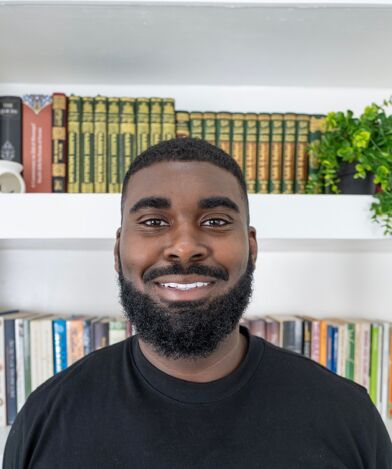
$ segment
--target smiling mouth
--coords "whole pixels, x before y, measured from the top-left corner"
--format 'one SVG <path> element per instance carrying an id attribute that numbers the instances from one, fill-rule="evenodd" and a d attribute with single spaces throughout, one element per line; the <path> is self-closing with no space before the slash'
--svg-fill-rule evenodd
<path id="1" fill-rule="evenodd" d="M 212 282 L 201 282 L 187 283 L 183 283 L 168 282 L 164 283 L 159 283 L 158 285 L 164 288 L 172 289 L 182 291 L 186 291 L 199 288 L 206 287 L 212 284 Z"/>

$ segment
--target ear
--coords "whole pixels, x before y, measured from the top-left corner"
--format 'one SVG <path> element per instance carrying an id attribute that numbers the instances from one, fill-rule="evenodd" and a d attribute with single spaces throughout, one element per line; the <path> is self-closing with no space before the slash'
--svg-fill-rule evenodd
<path id="1" fill-rule="evenodd" d="M 255 228 L 250 226 L 248 229 L 248 234 L 249 248 L 251 256 L 253 261 L 253 264 L 255 267 L 258 253 L 258 251 L 257 236 Z"/>
<path id="2" fill-rule="evenodd" d="M 116 239 L 114 247 L 114 266 L 117 273 L 119 273 L 120 269 L 119 248 L 120 243 L 121 227 L 117 229 L 116 234 Z"/>

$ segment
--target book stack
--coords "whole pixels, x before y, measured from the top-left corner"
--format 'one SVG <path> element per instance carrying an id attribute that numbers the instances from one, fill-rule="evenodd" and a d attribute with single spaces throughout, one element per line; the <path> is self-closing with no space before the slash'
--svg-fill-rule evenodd
<path id="1" fill-rule="evenodd" d="M 176 118 L 177 137 L 183 137 L 188 136 L 203 139 L 219 147 L 234 158 L 242 170 L 246 180 L 248 193 L 269 193 L 280 194 L 305 193 L 308 179 L 317 169 L 317 162 L 308 149 L 310 145 L 320 139 L 325 125 L 325 115 L 262 113 L 194 112 L 176 111 Z"/>
<path id="2" fill-rule="evenodd" d="M 79 316 L 60 317 L 60 316 L 9 311 L 0 313 L 0 426 L 12 425 L 18 412 L 22 407 L 29 394 L 45 381 L 55 374 L 63 370 L 91 352 L 123 340 L 132 335 L 132 328 L 129 322 L 119 317 L 101 317 Z"/>
<path id="3" fill-rule="evenodd" d="M 331 371 L 356 382 L 366 388 L 371 398 L 384 420 L 392 418 L 392 330 L 391 323 L 384 321 L 373 321 L 361 319 L 349 319 L 345 320 L 332 318 L 324 319 L 302 316 L 269 315 L 271 316 L 246 318 L 241 321 L 249 329 L 252 334 L 263 338 L 273 344 L 302 355 L 315 361 Z"/>

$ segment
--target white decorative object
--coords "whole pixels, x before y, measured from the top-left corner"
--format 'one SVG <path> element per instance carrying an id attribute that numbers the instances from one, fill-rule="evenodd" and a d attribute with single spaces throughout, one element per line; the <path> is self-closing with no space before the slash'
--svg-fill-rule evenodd
<path id="1" fill-rule="evenodd" d="M 21 175 L 23 169 L 22 165 L 16 162 L 0 160 L 0 193 L 25 193 L 25 183 Z"/>

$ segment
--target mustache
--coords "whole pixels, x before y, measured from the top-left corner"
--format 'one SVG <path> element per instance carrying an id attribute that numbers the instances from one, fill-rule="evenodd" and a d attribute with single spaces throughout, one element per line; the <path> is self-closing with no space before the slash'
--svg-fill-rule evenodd
<path id="1" fill-rule="evenodd" d="M 189 267 L 185 268 L 179 264 L 174 264 L 166 267 L 154 268 L 146 271 L 142 278 L 145 283 L 153 280 L 161 276 L 168 275 L 190 275 L 192 274 L 208 276 L 220 280 L 228 281 L 229 277 L 227 270 L 223 268 L 213 267 L 208 266 L 199 264 L 190 265 Z"/>

